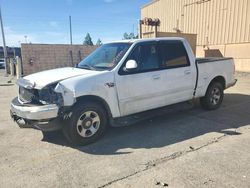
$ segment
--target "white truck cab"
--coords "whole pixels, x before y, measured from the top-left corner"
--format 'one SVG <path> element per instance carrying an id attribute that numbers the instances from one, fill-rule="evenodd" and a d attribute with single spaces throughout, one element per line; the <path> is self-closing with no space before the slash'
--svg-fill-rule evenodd
<path id="1" fill-rule="evenodd" d="M 104 134 L 106 128 L 110 123 L 112 119 L 128 116 L 137 113 L 165 106 L 190 100 L 194 98 L 200 98 L 201 104 L 205 109 L 211 110 L 216 109 L 221 105 L 223 98 L 223 91 L 236 83 L 234 76 L 234 63 L 232 58 L 210 58 L 196 59 L 187 41 L 182 38 L 157 38 L 151 39 L 126 40 L 104 44 L 73 68 L 69 67 L 45 71 L 26 76 L 18 80 L 19 92 L 18 97 L 14 99 L 11 104 L 11 115 L 20 127 L 31 127 L 36 128 L 44 132 L 62 129 L 66 137 L 71 143 L 85 145 L 93 142 Z"/>

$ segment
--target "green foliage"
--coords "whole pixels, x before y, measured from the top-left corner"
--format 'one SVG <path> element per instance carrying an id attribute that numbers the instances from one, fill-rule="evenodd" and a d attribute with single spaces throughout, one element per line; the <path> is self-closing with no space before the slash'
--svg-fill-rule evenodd
<path id="1" fill-rule="evenodd" d="M 99 39 L 101 38 L 99 38 L 96 43 L 97 46 L 101 46 L 102 45 L 102 41 Z"/>
<path id="2" fill-rule="evenodd" d="M 127 32 L 125 32 L 123 36 L 123 39 L 129 39 L 129 36 Z"/>
<path id="3" fill-rule="evenodd" d="M 93 46 L 92 38 L 91 37 L 89 33 L 87 33 L 83 43 L 84 45 L 88 45 Z"/>
<path id="4" fill-rule="evenodd" d="M 136 35 L 133 33 L 128 34 L 126 31 L 123 36 L 123 39 L 137 39 L 138 37 L 138 35 Z"/>

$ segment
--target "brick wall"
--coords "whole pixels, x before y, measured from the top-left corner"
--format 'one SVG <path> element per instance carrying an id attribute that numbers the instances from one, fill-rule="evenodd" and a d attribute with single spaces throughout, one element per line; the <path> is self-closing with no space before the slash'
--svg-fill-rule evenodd
<path id="1" fill-rule="evenodd" d="M 97 48 L 97 46 L 74 45 L 54 44 L 21 44 L 22 62 L 23 74 L 26 75 L 37 72 L 41 71 L 46 70 L 62 67 L 72 66 L 78 63 Z M 72 51 L 72 56 L 71 54 Z M 73 59 L 73 64 L 72 62 Z"/>

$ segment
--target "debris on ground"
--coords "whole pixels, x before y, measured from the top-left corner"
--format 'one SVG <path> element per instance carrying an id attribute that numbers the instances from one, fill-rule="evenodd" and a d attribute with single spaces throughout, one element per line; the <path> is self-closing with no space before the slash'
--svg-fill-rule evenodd
<path id="1" fill-rule="evenodd" d="M 194 147 L 190 146 L 188 147 L 192 150 L 194 150 Z"/>
<path id="2" fill-rule="evenodd" d="M 155 185 L 160 185 L 166 187 L 168 186 L 168 184 L 163 182 L 156 181 Z"/>
<path id="3" fill-rule="evenodd" d="M 204 185 L 207 185 L 209 183 L 213 183 L 214 181 L 210 179 L 209 180 L 204 182 Z"/>

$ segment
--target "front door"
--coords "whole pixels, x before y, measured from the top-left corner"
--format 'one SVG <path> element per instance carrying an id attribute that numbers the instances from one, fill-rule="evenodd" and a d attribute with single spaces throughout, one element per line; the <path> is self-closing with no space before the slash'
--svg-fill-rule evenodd
<path id="1" fill-rule="evenodd" d="M 161 105 L 160 97 L 164 89 L 162 86 L 162 77 L 165 72 L 160 70 L 159 60 L 158 47 L 156 42 L 143 42 L 134 47 L 132 51 L 117 75 L 116 74 L 116 79 L 120 111 L 122 116 L 123 116 L 143 111 L 154 108 L 156 108 Z M 129 60 L 135 60 L 138 65 L 137 69 L 132 71 L 125 71 L 125 63 Z"/>

